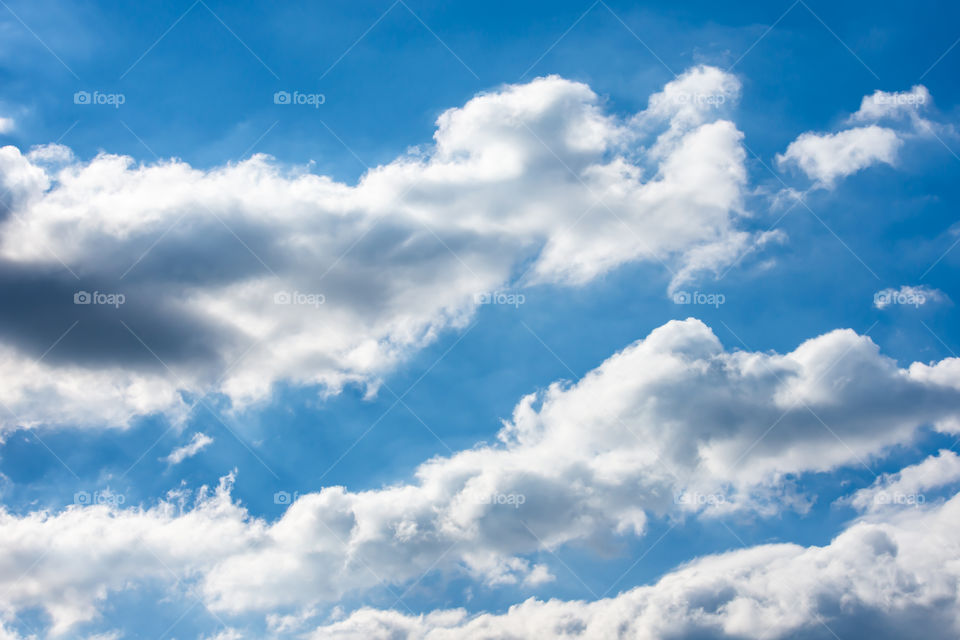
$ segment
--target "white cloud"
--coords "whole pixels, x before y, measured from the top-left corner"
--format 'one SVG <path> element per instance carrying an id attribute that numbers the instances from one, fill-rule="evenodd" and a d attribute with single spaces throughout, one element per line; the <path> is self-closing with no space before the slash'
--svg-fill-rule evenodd
<path id="1" fill-rule="evenodd" d="M 34 146 L 26 156 L 29 161 L 35 164 L 54 166 L 64 165 L 75 161 L 76 159 L 71 149 L 64 145 L 56 143 Z"/>
<path id="2" fill-rule="evenodd" d="M 163 459 L 172 465 L 180 463 L 185 459 L 195 455 L 204 448 L 213 443 L 214 439 L 203 433 L 199 432 L 194 435 L 189 443 L 173 450 L 169 455 Z"/>
<path id="3" fill-rule="evenodd" d="M 412 640 L 455 640 L 473 638 L 580 638 L 584 640 L 623 637 L 648 639 L 661 638 L 840 638 L 865 637 L 886 640 L 914 637 L 947 640 L 960 634 L 960 568 L 955 561 L 960 554 L 960 540 L 955 533 L 960 523 L 960 495 L 941 506 L 892 514 L 887 521 L 864 521 L 856 523 L 824 547 L 771 544 L 702 558 L 666 575 L 654 585 L 639 587 L 612 597 L 591 602 L 529 599 L 500 614 L 470 615 L 462 609 L 438 611 L 419 616 L 366 608 L 316 630 L 314 638 L 380 640 L 402 637 Z"/>
<path id="4" fill-rule="evenodd" d="M 249 520 L 244 510 L 230 501 L 229 488 L 232 478 L 228 477 L 214 493 L 200 492 L 191 506 L 186 501 L 189 496 L 174 493 L 169 500 L 149 510 L 133 508 L 120 510 L 108 505 L 74 506 L 60 513 L 35 512 L 19 517 L 0 509 L 0 582 L 5 597 L 0 602 L 0 617 L 7 619 L 26 608 L 42 607 L 51 617 L 51 636 L 66 634 L 78 623 L 94 619 L 97 615 L 97 604 L 105 599 L 109 592 L 124 589 L 135 583 L 151 581 L 169 583 L 171 578 L 188 580 L 211 562 L 245 548 L 262 532 L 263 524 Z"/>
<path id="5" fill-rule="evenodd" d="M 174 380 L 117 366 L 97 369 L 67 364 L 53 366 L 27 357 L 10 346 L 0 344 L 0 379 L 6 382 L 0 390 L 0 402 L 16 414 L 16 419 L 9 413 L 0 424 L 6 426 L 45 423 L 72 425 L 81 424 L 124 425 L 132 416 L 164 412 L 173 420 L 179 422 L 184 416 L 187 406 L 182 400 Z"/>
<path id="6" fill-rule="evenodd" d="M 499 436 L 501 444 L 476 448 L 420 465 L 416 483 L 356 494 L 335 487 L 301 497 L 269 532 L 269 539 L 255 551 L 226 560 L 209 574 L 204 587 L 214 606 L 228 610 L 265 609 L 286 604 L 310 605 L 304 594 L 337 596 L 337 590 L 374 585 L 365 565 L 377 567 L 376 574 L 391 583 L 414 578 L 448 551 L 436 568 L 463 566 L 488 584 L 515 583 L 538 570 L 522 557 L 543 544 L 551 548 L 575 542 L 598 548 L 608 547 L 617 537 L 643 534 L 649 514 L 704 513 L 714 515 L 745 509 L 774 514 L 785 506 L 804 509 L 804 501 L 783 484 L 782 476 L 854 465 L 909 437 L 924 423 L 950 424 L 960 400 L 958 389 L 934 383 L 931 374 L 920 381 L 879 353 L 873 342 L 850 331 L 836 331 L 809 341 L 787 355 L 724 351 L 713 333 L 699 321 L 672 322 L 614 356 L 572 386 L 558 383 L 521 401 Z M 334 588 L 324 568 L 346 545 L 353 567 L 337 576 Z M 952 360 L 928 368 L 938 370 Z"/>
<path id="7" fill-rule="evenodd" d="M 849 502 L 852 506 L 860 510 L 873 512 L 881 509 L 906 505 L 921 505 L 927 502 L 926 492 L 960 481 L 960 456 L 949 450 L 940 450 L 937 455 L 928 457 L 918 464 L 906 467 L 895 473 L 881 475 L 872 486 L 858 491 L 851 497 L 840 502 L 844 503 Z"/>
<path id="8" fill-rule="evenodd" d="M 907 92 L 887 92 L 878 90 L 862 99 L 860 109 L 846 119 L 848 123 L 863 125 L 845 129 L 835 133 L 803 133 L 790 143 L 786 151 L 775 158 L 781 169 L 792 164 L 797 166 L 821 188 L 832 189 L 838 179 L 846 177 L 866 168 L 879 164 L 895 165 L 901 148 L 907 140 L 952 132 L 953 128 L 935 123 L 921 115 L 933 103 L 929 91 L 923 85 L 917 85 Z"/>
<path id="9" fill-rule="evenodd" d="M 310 620 L 318 617 L 319 613 L 316 609 L 310 608 L 306 608 L 293 614 L 284 615 L 278 614 L 268 614 L 266 617 L 267 626 L 271 633 L 276 634 L 291 634 L 296 631 L 303 630 Z M 337 606 L 333 610 L 329 618 L 338 617 L 342 612 L 341 608 Z"/>
<path id="10" fill-rule="evenodd" d="M 61 631 L 94 615 L 98 599 L 130 582 L 190 577 L 213 610 L 229 613 L 291 611 L 376 587 L 380 581 L 402 585 L 427 571 L 464 572 L 488 585 L 540 583 L 551 578 L 547 568 L 530 562 L 528 554 L 573 543 L 601 549 L 645 533 L 648 517 L 719 517 L 737 510 L 772 515 L 786 508 L 804 509 L 805 501 L 783 477 L 866 463 L 893 444 L 907 442 L 922 424 L 955 431 L 960 423 L 960 359 L 901 369 L 867 338 L 843 329 L 809 340 L 790 353 L 725 351 L 708 327 L 693 319 L 668 323 L 606 361 L 575 384 L 557 383 L 520 401 L 494 445 L 482 445 L 421 464 L 413 482 L 356 493 L 337 486 L 300 496 L 274 524 L 255 519 L 229 499 L 229 478 L 218 492 L 188 511 L 175 507 L 176 497 L 152 509 L 89 507 L 54 514 L 0 515 L 0 590 L 8 589 L 10 608 L 44 607 Z M 13 581 L 36 561 L 30 582 Z"/>
<path id="11" fill-rule="evenodd" d="M 879 163 L 894 164 L 897 152 L 903 143 L 894 130 L 874 125 L 849 129 L 833 134 L 804 133 L 791 143 L 784 154 L 778 154 L 777 163 L 782 167 L 794 162 L 809 177 L 825 187 L 831 188 L 838 178 L 846 177 L 863 169 Z"/>
<path id="12" fill-rule="evenodd" d="M 40 147 L 23 156 L 15 147 L 0 148 L 0 176 L 13 212 L 0 220 L 0 276 L 0 290 L 11 311 L 2 321 L 4 361 L 0 399 L 19 417 L 15 424 L 126 424 L 136 416 L 159 411 L 176 418 L 186 408 L 180 394 L 223 393 L 238 407 L 267 397 L 274 382 L 319 386 L 324 393 L 335 393 L 346 383 L 376 385 L 379 377 L 446 328 L 463 328 L 475 311 L 474 294 L 504 286 L 532 256 L 531 268 L 523 282 L 582 284 L 625 263 L 641 261 L 666 266 L 673 274 L 671 287 L 704 272 L 717 271 L 776 236 L 738 231 L 746 184 L 741 132 L 722 115 L 739 91 L 737 78 L 710 67 L 696 67 L 668 84 L 643 113 L 624 120 L 604 113 L 603 101 L 585 85 L 552 76 L 482 94 L 438 117 L 433 147 L 372 169 L 352 186 L 262 157 L 203 171 L 176 159 L 140 166 L 130 157 L 105 154 L 80 162 L 62 145 Z M 124 295 L 121 307 L 72 304 L 78 291 Z M 34 362 L 69 326 L 72 319 L 81 320 L 41 363 Z"/>
<path id="13" fill-rule="evenodd" d="M 903 285 L 899 289 L 887 288 L 877 291 L 874 295 L 874 306 L 878 309 L 883 309 L 893 305 L 907 305 L 917 307 L 929 303 L 936 303 L 946 301 L 947 297 L 942 291 L 925 286 L 915 286 Z"/>
<path id="14" fill-rule="evenodd" d="M 0 134 L 6 134 L 12 132 L 15 128 L 15 122 L 12 118 L 8 117 L 0 117 Z"/>
<path id="15" fill-rule="evenodd" d="M 0 210 L 0 222 L 8 218 L 8 210 L 16 211 L 29 206 L 37 201 L 43 192 L 50 188 L 51 180 L 42 167 L 35 164 L 27 157 L 23 156 L 17 148 L 12 146 L 0 147 L 0 202 L 3 206 Z"/>
<path id="16" fill-rule="evenodd" d="M 929 108 L 932 103 L 932 98 L 927 88 L 922 85 L 915 85 L 910 91 L 902 92 L 887 92 L 878 90 L 862 99 L 860 109 L 849 117 L 850 122 L 876 122 L 886 119 L 905 119 L 915 122 L 921 117 L 920 113 Z"/>

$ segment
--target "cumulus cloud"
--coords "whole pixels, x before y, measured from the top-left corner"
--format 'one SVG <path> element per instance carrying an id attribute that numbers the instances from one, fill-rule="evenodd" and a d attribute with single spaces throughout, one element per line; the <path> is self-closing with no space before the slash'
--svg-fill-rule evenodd
<path id="1" fill-rule="evenodd" d="M 874 294 L 874 306 L 878 309 L 883 309 L 893 305 L 908 305 L 916 307 L 929 303 L 936 303 L 946 301 L 947 297 L 942 291 L 925 286 L 913 286 L 903 285 L 899 289 L 891 288 L 882 289 Z"/>
<path id="2" fill-rule="evenodd" d="M 893 165 L 902 142 L 892 129 L 872 125 L 849 129 L 833 134 L 803 133 L 789 145 L 785 153 L 777 155 L 777 162 L 782 166 L 793 162 L 809 177 L 828 187 L 832 187 L 838 178 L 846 177 L 860 170 L 878 163 Z"/>
<path id="3" fill-rule="evenodd" d="M 214 606 L 229 610 L 264 609 L 289 603 L 310 604 L 304 593 L 337 595 L 337 589 L 374 585 L 364 563 L 377 567 L 378 576 L 393 583 L 411 579 L 434 564 L 440 569 L 459 566 L 489 584 L 517 583 L 539 570 L 524 559 L 526 553 L 572 543 L 614 549 L 623 536 L 643 535 L 649 515 L 705 514 L 713 517 L 744 508 L 769 513 L 803 504 L 783 482 L 783 476 L 861 464 L 891 444 L 909 439 L 917 427 L 931 422 L 949 429 L 960 399 L 958 388 L 933 383 L 934 375 L 918 380 L 881 354 L 869 339 L 841 330 L 808 341 L 787 355 L 725 351 L 711 331 L 697 320 L 670 323 L 615 355 L 574 385 L 560 383 L 523 399 L 499 435 L 499 443 L 428 461 L 416 471 L 417 482 L 359 494 L 335 487 L 300 497 L 255 551 L 226 560 L 209 573 L 204 587 Z M 355 566 L 337 576 L 335 588 L 325 567 L 347 547 Z"/>
<path id="4" fill-rule="evenodd" d="M 859 125 L 833 133 L 805 132 L 790 143 L 785 152 L 777 155 L 776 160 L 781 169 L 794 164 L 821 188 L 833 188 L 837 181 L 861 170 L 879 164 L 895 165 L 901 148 L 907 140 L 950 130 L 925 118 L 921 115 L 932 103 L 929 91 L 923 85 L 917 85 L 907 92 L 887 92 L 879 90 L 863 98 L 859 109 L 847 119 L 847 123 Z"/>
<path id="5" fill-rule="evenodd" d="M 0 148 L 0 175 L 7 212 L 0 219 L 0 288 L 7 310 L 0 322 L 3 370 L 0 399 L 18 419 L 5 415 L 3 424 L 125 424 L 144 413 L 163 412 L 175 418 L 186 409 L 184 395 L 225 394 L 236 408 L 268 397 L 273 383 L 281 380 L 335 394 L 344 384 L 376 385 L 379 377 L 446 328 L 464 328 L 475 311 L 475 294 L 510 284 L 523 266 L 531 266 L 520 284 L 539 283 L 583 284 L 629 261 L 665 265 L 671 285 L 720 268 L 776 236 L 738 230 L 747 180 L 740 132 L 724 115 L 739 93 L 737 78 L 710 67 L 696 67 L 669 83 L 645 111 L 628 118 L 615 118 L 589 86 L 552 76 L 482 94 L 439 116 L 432 146 L 368 170 L 354 186 L 261 156 L 204 171 L 175 159 L 140 165 L 129 157 L 103 153 L 86 162 L 61 145 L 46 145 L 24 154 L 14 146 Z"/>
<path id="6" fill-rule="evenodd" d="M 824 547 L 803 547 L 791 544 L 766 545 L 702 558 L 664 576 L 656 584 L 636 588 L 616 596 L 591 602 L 529 599 L 501 614 L 470 615 L 462 609 L 438 611 L 415 617 L 394 611 L 365 608 L 316 630 L 312 638 L 382 640 L 401 637 L 413 640 L 455 640 L 473 638 L 555 638 L 560 639 L 653 638 L 784 638 L 825 639 L 853 637 L 898 640 L 907 636 L 947 640 L 960 634 L 960 570 L 955 560 L 960 554 L 960 539 L 954 534 L 960 522 L 960 495 L 933 508 L 897 512 L 884 521 L 867 520 L 856 523 Z"/>
<path id="7" fill-rule="evenodd" d="M 190 442 L 173 450 L 169 455 L 163 459 L 172 465 L 177 464 L 190 457 L 194 456 L 206 447 L 214 442 L 213 438 L 203 433 L 199 432 L 194 434 Z"/>
<path id="8" fill-rule="evenodd" d="M 92 616 L 98 599 L 129 581 L 191 576 L 211 609 L 228 613 L 292 611 L 386 584 L 404 584 L 428 571 L 464 573 L 489 585 L 534 584 L 552 579 L 547 567 L 530 562 L 530 553 L 572 544 L 609 550 L 645 533 L 649 517 L 721 517 L 736 510 L 772 515 L 786 508 L 804 509 L 805 499 L 792 490 L 784 477 L 867 463 L 891 445 L 908 441 L 922 424 L 955 431 L 960 423 L 960 359 L 900 368 L 867 338 L 843 329 L 809 340 L 787 354 L 725 350 L 709 328 L 693 319 L 669 322 L 607 360 L 576 383 L 559 382 L 520 401 L 494 443 L 423 462 L 411 482 L 358 493 L 336 486 L 301 495 L 274 524 L 255 519 L 229 499 L 229 480 L 192 510 L 178 510 L 171 499 L 151 509 L 72 508 L 58 514 L 3 515 L 0 519 L 1 587 L 11 589 L 10 608 L 43 607 L 54 617 L 58 630 Z M 32 582 L 17 584 L 12 580 L 36 561 Z"/>

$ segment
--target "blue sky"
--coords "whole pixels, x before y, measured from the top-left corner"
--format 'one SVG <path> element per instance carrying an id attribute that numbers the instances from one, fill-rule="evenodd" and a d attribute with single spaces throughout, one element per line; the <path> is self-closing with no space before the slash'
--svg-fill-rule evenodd
<path id="1" fill-rule="evenodd" d="M 448 623 L 457 637 L 524 631 L 527 613 L 505 613 L 528 598 L 560 599 L 551 622 L 579 619 L 570 634 L 602 638 L 630 601 L 634 637 L 845 637 L 882 612 L 888 634 L 959 593 L 903 596 L 870 571 L 885 562 L 925 588 L 948 578 L 955 547 L 933 544 L 958 518 L 956 451 L 960 416 L 957 216 L 960 161 L 957 6 L 937 2 L 911 6 L 856 3 L 523 3 L 221 3 L 199 0 L 173 3 L 0 3 L 0 178 L 0 277 L 5 418 L 0 425 L 1 589 L 0 630 L 12 637 L 375 637 L 373 628 L 419 638 Z M 732 607 L 730 593 L 763 601 L 747 584 L 696 583 L 684 563 L 703 562 L 701 576 L 738 561 L 777 595 L 785 576 L 756 567 L 751 554 L 817 549 L 851 569 L 851 582 L 831 586 L 814 563 L 791 569 L 827 586 L 799 594 L 821 603 L 793 618 L 766 602 L 747 614 Z M 848 547 L 881 549 L 878 530 L 896 545 L 936 546 L 940 556 L 854 561 Z M 495 495 L 523 496 L 523 506 L 460 511 L 472 478 Z M 901 491 L 921 504 L 859 506 L 850 496 Z M 81 550 L 56 578 L 57 555 L 37 557 L 28 541 Z M 120 305 L 72 303 L 79 291 L 125 296 Z M 415 615 L 461 608 L 458 622 L 414 623 Z M 925 622 L 929 637 L 955 637 L 957 619 Z M 315 105 L 276 103 L 276 92 L 314 96 Z M 686 610 L 656 614 L 673 588 Z M 825 594 L 858 594 L 852 610 L 834 605 Z M 893 614 L 864 592 L 904 599 Z M 680 495 L 705 495 L 704 508 L 684 508 Z M 611 427 L 618 423 L 638 439 L 625 445 Z"/>

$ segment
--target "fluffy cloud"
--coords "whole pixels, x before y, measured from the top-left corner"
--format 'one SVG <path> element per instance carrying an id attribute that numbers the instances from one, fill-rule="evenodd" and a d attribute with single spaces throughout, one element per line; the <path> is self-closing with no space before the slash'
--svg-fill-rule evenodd
<path id="1" fill-rule="evenodd" d="M 901 369 L 867 338 L 843 329 L 809 340 L 788 354 L 727 351 L 701 321 L 669 322 L 613 356 L 575 384 L 559 383 L 521 400 L 494 445 L 482 445 L 420 465 L 413 482 L 357 493 L 336 486 L 300 496 L 274 524 L 254 519 L 229 499 L 228 482 L 192 510 L 180 510 L 169 500 L 151 509 L 72 508 L 58 514 L 4 515 L 0 522 L 0 548 L 4 549 L 0 588 L 11 590 L 10 607 L 45 607 L 61 630 L 92 615 L 98 598 L 130 581 L 189 577 L 212 609 L 229 613 L 288 610 L 336 600 L 348 592 L 411 581 L 427 571 L 463 572 L 490 585 L 550 580 L 549 570 L 526 559 L 530 553 L 574 543 L 609 550 L 627 538 L 644 534 L 648 517 L 720 517 L 733 511 L 779 512 L 783 507 L 804 509 L 804 497 L 793 494 L 783 476 L 864 464 L 893 444 L 908 441 L 922 424 L 955 431 L 960 423 L 960 359 Z M 29 581 L 12 582 L 35 562 Z"/>
<path id="2" fill-rule="evenodd" d="M 214 606 L 228 610 L 263 609 L 294 603 L 308 605 L 319 593 L 335 598 L 340 590 L 377 584 L 367 567 L 376 567 L 377 578 L 396 584 L 412 579 L 431 566 L 440 569 L 462 567 L 489 584 L 520 582 L 544 572 L 523 559 L 528 552 L 573 543 L 608 549 L 621 536 L 642 535 L 649 516 L 704 512 L 712 516 L 746 508 L 773 514 L 785 505 L 803 509 L 804 503 L 783 482 L 783 476 L 861 464 L 890 445 L 908 440 L 917 427 L 931 422 L 951 429 L 960 399 L 958 388 L 937 383 L 933 374 L 917 379 L 880 353 L 869 339 L 841 330 L 810 340 L 786 355 L 725 351 L 711 331 L 697 320 L 669 323 L 614 356 L 572 386 L 560 383 L 523 399 L 499 435 L 499 445 L 478 447 L 420 465 L 415 483 L 356 494 L 335 487 L 301 497 L 271 529 L 266 540 L 255 551 L 228 559 L 210 572 L 203 587 Z M 326 567 L 348 551 L 334 580 Z M 915 371 L 938 370 L 956 364 L 950 360 Z"/>
<path id="3" fill-rule="evenodd" d="M 878 163 L 893 164 L 898 150 L 902 143 L 894 130 L 874 125 L 858 127 L 831 134 L 804 133 L 791 143 L 785 153 L 777 155 L 777 162 L 782 166 L 794 162 L 809 177 L 828 187 L 832 186 L 838 178 L 846 177 L 860 170 Z"/>
<path id="4" fill-rule="evenodd" d="M 375 386 L 379 377 L 443 329 L 463 327 L 475 311 L 475 295 L 510 283 L 522 262 L 531 266 L 522 283 L 582 284 L 627 262 L 642 261 L 667 266 L 673 286 L 702 272 L 720 269 L 774 236 L 737 230 L 746 180 L 741 134 L 720 108 L 735 102 L 740 85 L 732 75 L 698 66 L 668 84 L 644 112 L 623 120 L 605 113 L 602 100 L 585 85 L 552 76 L 482 94 L 439 116 L 433 145 L 367 171 L 353 186 L 263 157 L 202 171 L 176 159 L 138 166 L 131 157 L 105 154 L 80 162 L 63 145 L 42 146 L 25 155 L 13 147 L 0 148 L 0 177 L 8 212 L 0 220 L 0 290 L 8 311 L 0 322 L 3 369 L 0 401 L 9 408 L 3 424 L 123 424 L 144 413 L 164 412 L 176 419 L 188 407 L 183 395 L 223 393 L 237 406 L 265 398 L 279 379 L 333 393 L 349 382 Z"/>
<path id="5" fill-rule="evenodd" d="M 932 102 L 929 91 L 921 85 L 917 85 L 908 92 L 885 92 L 879 90 L 863 98 L 859 109 L 847 119 L 847 123 L 860 125 L 834 133 L 803 133 L 790 143 L 785 152 L 776 156 L 779 167 L 796 165 L 821 188 L 832 188 L 838 180 L 877 164 L 895 165 L 900 148 L 908 140 L 951 130 L 924 118 L 921 114 Z"/>
<path id="6" fill-rule="evenodd" d="M 954 532 L 960 523 L 960 495 L 945 504 L 919 510 L 898 511 L 885 521 L 864 521 L 854 524 L 826 546 L 806 548 L 790 544 L 765 545 L 699 559 L 667 575 L 653 585 L 636 588 L 614 597 L 591 602 L 530 599 L 499 615 L 469 615 L 463 609 L 439 611 L 416 617 L 393 611 L 360 609 L 345 619 L 317 629 L 313 638 L 381 640 L 402 637 L 412 640 L 455 640 L 471 638 L 575 638 L 600 640 L 613 637 L 643 640 L 658 638 L 787 638 L 822 639 L 868 637 L 879 640 L 915 637 L 948 640 L 960 634 L 960 570 L 955 559 L 960 555 L 960 542 Z"/>
<path id="7" fill-rule="evenodd" d="M 0 603 L 0 613 L 5 620 L 26 608 L 41 607 L 52 617 L 51 636 L 63 635 L 78 623 L 95 618 L 98 604 L 111 591 L 117 591 L 137 582 L 188 580 L 211 561 L 239 551 L 253 542 L 262 529 L 262 523 L 249 520 L 245 511 L 231 502 L 229 491 L 233 478 L 227 477 L 213 493 L 201 490 L 191 504 L 186 494 L 174 494 L 153 509 L 115 509 L 116 500 L 104 500 L 89 506 L 73 506 L 56 515 L 37 511 L 20 518 L 0 509 L 0 586 L 5 596 Z"/>

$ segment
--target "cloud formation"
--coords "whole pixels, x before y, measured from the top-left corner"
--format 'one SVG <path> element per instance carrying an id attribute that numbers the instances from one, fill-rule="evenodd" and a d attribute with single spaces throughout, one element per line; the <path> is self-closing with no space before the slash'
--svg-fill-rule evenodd
<path id="1" fill-rule="evenodd" d="M 437 611 L 416 617 L 392 610 L 361 609 L 342 619 L 317 628 L 311 637 L 344 640 L 383 640 L 400 637 L 412 640 L 456 640 L 472 638 L 543 638 L 597 640 L 615 637 L 645 639 L 704 638 L 829 639 L 853 637 L 886 640 L 914 637 L 948 640 L 960 633 L 960 574 L 956 562 L 960 549 L 955 531 L 960 522 L 960 495 L 946 503 L 921 510 L 899 510 L 886 520 L 857 522 L 824 547 L 803 547 L 791 544 L 764 545 L 698 559 L 663 577 L 654 585 L 639 587 L 613 597 L 592 602 L 531 599 L 511 607 L 505 614 L 470 615 L 463 609 Z"/>
<path id="2" fill-rule="evenodd" d="M 404 584 L 428 571 L 465 574 L 488 585 L 536 584 L 552 579 L 548 568 L 527 559 L 536 551 L 574 544 L 610 550 L 646 532 L 648 518 L 720 517 L 736 511 L 772 515 L 787 509 L 803 510 L 810 500 L 794 491 L 785 477 L 867 464 L 891 445 L 909 441 L 920 425 L 960 432 L 960 359 L 900 368 L 867 338 L 843 329 L 809 340 L 787 354 L 725 350 L 709 328 L 694 319 L 670 322 L 613 356 L 575 383 L 559 382 L 520 401 L 494 443 L 423 462 L 411 482 L 358 493 L 336 486 L 301 495 L 275 523 L 253 518 L 229 497 L 230 478 L 188 507 L 187 496 L 176 494 L 150 509 L 104 504 L 71 508 L 56 514 L 0 515 L 0 589 L 9 590 L 8 612 L 28 607 L 44 607 L 61 631 L 95 615 L 98 601 L 130 582 L 189 579 L 212 610 L 230 613 L 292 611 L 386 584 Z M 29 581 L 15 581 L 32 564 Z"/>
<path id="3" fill-rule="evenodd" d="M 743 509 L 772 515 L 785 508 L 804 509 L 808 503 L 791 491 L 784 476 L 864 464 L 889 446 L 909 439 L 918 427 L 930 423 L 952 430 L 960 400 L 960 387 L 934 382 L 955 360 L 900 369 L 869 340 L 850 331 L 837 331 L 809 340 L 787 355 L 725 351 L 710 329 L 697 320 L 669 323 L 612 357 L 575 384 L 556 383 L 543 392 L 524 397 L 492 446 L 481 446 L 421 464 L 415 482 L 362 493 L 332 487 L 298 498 L 255 551 L 227 559 L 209 573 L 204 588 L 214 606 L 228 610 L 265 609 L 292 603 L 309 606 L 312 597 L 376 584 L 367 568 L 375 565 L 378 578 L 394 584 L 413 579 L 428 568 L 461 568 L 490 585 L 548 579 L 546 573 L 523 558 L 538 549 L 576 543 L 594 548 L 616 548 L 623 537 L 644 535 L 648 517 L 699 514 L 712 517 Z M 346 548 L 350 554 L 334 582 L 326 569 Z"/>
<path id="4" fill-rule="evenodd" d="M 607 114 L 602 99 L 583 84 L 552 76 L 482 94 L 440 116 L 432 145 L 367 171 L 354 186 L 261 156 L 205 171 L 174 159 L 139 165 L 130 157 L 103 153 L 86 162 L 61 145 L 39 147 L 26 154 L 11 146 L 0 149 L 0 176 L 6 212 L 0 220 L 0 291 L 10 312 L 0 318 L 0 348 L 4 361 L 0 399 L 17 419 L 5 414 L 4 425 L 124 425 L 137 416 L 159 411 L 176 420 L 188 408 L 184 395 L 225 394 L 236 407 L 267 398 L 275 381 L 314 386 L 329 394 L 352 382 L 376 387 L 378 378 L 445 329 L 463 327 L 475 311 L 475 295 L 512 283 L 583 284 L 627 262 L 645 262 L 664 268 L 671 286 L 727 265 L 775 236 L 738 230 L 747 180 L 740 131 L 723 115 L 740 92 L 737 78 L 710 67 L 695 67 L 668 84 L 645 111 L 625 119 Z"/>
<path id="5" fill-rule="evenodd" d="M 846 123 L 859 125 L 833 133 L 805 132 L 790 143 L 785 152 L 776 156 L 777 163 L 782 169 L 795 164 L 820 188 L 832 189 L 838 180 L 878 164 L 895 165 L 900 151 L 906 141 L 951 130 L 920 115 L 933 104 L 929 92 L 923 85 L 917 85 L 907 92 L 887 92 L 879 90 L 863 98 L 859 109 L 847 119 Z"/>
<path id="6" fill-rule="evenodd" d="M 879 163 L 894 164 L 897 152 L 903 143 L 892 129 L 872 125 L 864 127 L 858 127 L 831 134 L 804 133 L 791 143 L 785 153 L 777 156 L 779 166 L 795 163 L 809 177 L 826 187 L 832 187 L 838 178 L 846 177 L 865 168 Z"/>

